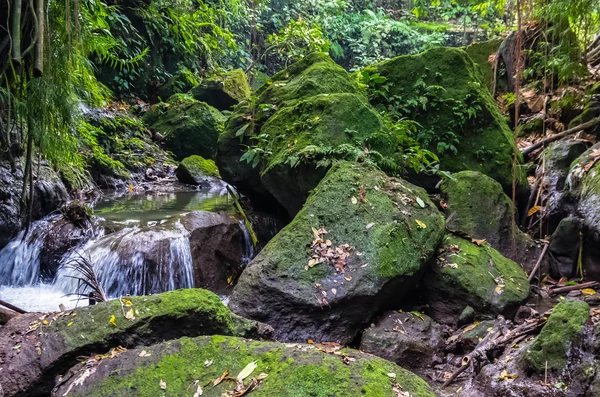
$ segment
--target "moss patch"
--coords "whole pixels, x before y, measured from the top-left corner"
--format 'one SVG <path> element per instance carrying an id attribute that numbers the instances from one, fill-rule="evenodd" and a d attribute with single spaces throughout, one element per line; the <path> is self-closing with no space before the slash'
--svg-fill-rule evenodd
<path id="1" fill-rule="evenodd" d="M 203 80 L 199 85 L 191 90 L 190 93 L 196 100 L 207 103 L 207 104 L 220 110 L 228 110 L 251 95 L 251 89 L 247 77 L 242 69 L 236 69 L 231 71 L 219 74 Z"/>
<path id="2" fill-rule="evenodd" d="M 569 352 L 572 346 L 579 342 L 584 326 L 588 319 L 589 315 L 589 306 L 586 302 L 576 300 L 572 301 L 564 301 L 555 306 L 547 322 L 540 333 L 536 338 L 528 349 L 524 352 L 523 359 L 526 364 L 532 369 L 539 373 L 544 373 L 547 361 L 549 370 L 558 372 L 563 370 L 567 363 Z"/>
<path id="3" fill-rule="evenodd" d="M 422 144 L 439 155 L 442 168 L 450 171 L 475 170 L 490 176 L 507 188 L 512 185 L 512 162 L 514 142 L 511 132 L 489 91 L 479 69 L 464 50 L 453 48 L 435 48 L 418 55 L 402 56 L 365 68 L 370 75 L 377 74 L 386 77 L 386 81 L 379 86 L 372 86 L 368 89 L 371 103 L 386 111 L 395 119 L 406 117 L 417 121 L 421 126 L 418 137 Z"/>
<path id="4" fill-rule="evenodd" d="M 492 65 L 489 61 L 490 57 L 496 53 L 503 39 L 495 39 L 487 41 L 471 44 L 464 48 L 471 59 L 478 65 L 483 77 L 483 81 L 485 82 L 487 87 L 491 93 L 494 78 L 493 77 L 493 69 Z"/>
<path id="5" fill-rule="evenodd" d="M 357 360 L 345 365 L 340 357 L 322 352 L 309 345 L 287 345 L 266 342 L 246 341 L 236 338 L 213 336 L 182 340 L 154 346 L 148 349 L 153 356 L 140 358 L 138 351 L 127 352 L 116 358 L 102 362 L 99 372 L 104 373 L 114 368 L 120 370 L 111 372 L 111 376 L 104 379 L 96 373 L 84 383 L 83 388 L 74 387 L 72 395 L 101 396 L 157 395 L 190 396 L 190 387 L 197 379 L 203 387 L 203 396 L 220 396 L 227 391 L 235 389 L 235 383 L 226 380 L 217 386 L 204 386 L 208 381 L 218 378 L 226 369 L 233 378 L 249 363 L 256 361 L 257 367 L 245 383 L 262 373 L 269 375 L 251 392 L 252 396 L 325 397 L 346 395 L 351 396 L 365 395 L 374 397 L 395 396 L 392 380 L 389 374 L 395 374 L 396 383 L 405 391 L 416 397 L 434 397 L 432 391 L 422 379 L 390 362 L 353 350 L 344 351 Z M 161 379 L 166 385 L 165 391 L 160 390 Z M 213 363 L 208 367 L 203 364 L 209 360 Z M 192 392 L 197 392 L 194 385 Z"/>
<path id="6" fill-rule="evenodd" d="M 218 137 L 222 130 L 225 118 L 218 110 L 203 102 L 198 101 L 187 95 L 178 94 L 171 97 L 168 102 L 155 105 L 144 115 L 144 121 L 149 125 L 151 129 L 163 135 L 163 144 L 174 153 L 176 157 L 181 159 L 196 154 L 208 159 L 214 159 L 216 154 Z"/>
<path id="7" fill-rule="evenodd" d="M 176 170 L 176 176 L 181 182 L 191 184 L 199 184 L 208 177 L 219 178 L 219 171 L 213 160 L 209 160 L 197 155 L 192 155 L 182 160 Z"/>
<path id="8" fill-rule="evenodd" d="M 452 316 L 456 319 L 466 306 L 471 306 L 479 313 L 491 313 L 495 314 L 510 313 L 526 300 L 529 294 L 529 282 L 526 274 L 518 264 L 503 256 L 493 248 L 484 245 L 480 246 L 466 239 L 447 234 L 445 239 L 443 251 L 438 260 L 426 277 L 427 296 L 434 311 L 433 316 L 437 320 L 445 316 Z"/>

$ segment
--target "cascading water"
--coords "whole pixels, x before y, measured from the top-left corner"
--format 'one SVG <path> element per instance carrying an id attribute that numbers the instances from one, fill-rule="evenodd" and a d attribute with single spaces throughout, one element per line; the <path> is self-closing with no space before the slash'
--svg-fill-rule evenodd
<path id="1" fill-rule="evenodd" d="M 84 255 L 93 266 L 105 292 L 110 298 L 126 295 L 144 295 L 182 288 L 193 288 L 194 284 L 192 260 L 188 233 L 177 220 L 154 228 L 132 227 L 105 236 L 98 240 L 88 242 L 82 249 L 73 252 L 64 258 L 56 278 L 55 285 L 60 289 L 66 291 L 75 291 L 77 287 L 77 272 L 67 265 L 80 255 Z"/>
<path id="2" fill-rule="evenodd" d="M 30 232 L 25 236 L 23 231 L 5 247 L 0 252 L 0 286 L 26 286 L 34 284 L 39 281 L 40 267 L 39 255 L 43 245 L 44 238 L 49 222 L 45 220 L 33 223 L 30 228 Z"/>
<path id="3" fill-rule="evenodd" d="M 222 211 L 233 211 L 232 203 L 224 190 L 213 189 L 209 191 L 188 191 L 154 195 L 147 193 L 140 195 L 113 196 L 102 202 L 96 203 L 95 212 L 101 215 L 104 219 L 93 237 L 65 254 L 61 260 L 61 264 L 52 283 L 43 285 L 40 280 L 40 256 L 44 251 L 44 242 L 51 231 L 51 227 L 58 215 L 34 223 L 25 237 L 21 234 L 0 251 L 0 298 L 30 311 L 55 311 L 62 302 L 67 308 L 83 303 L 68 295 L 77 291 L 79 273 L 65 264 L 81 255 L 91 263 L 106 294 L 112 298 L 127 295 L 144 295 L 182 288 L 194 288 L 194 268 L 190 246 L 190 232 L 181 224 L 186 214 L 195 210 Z M 245 266 L 254 257 L 254 246 L 245 225 L 241 221 L 240 226 L 244 236 L 244 255 L 241 261 Z"/>

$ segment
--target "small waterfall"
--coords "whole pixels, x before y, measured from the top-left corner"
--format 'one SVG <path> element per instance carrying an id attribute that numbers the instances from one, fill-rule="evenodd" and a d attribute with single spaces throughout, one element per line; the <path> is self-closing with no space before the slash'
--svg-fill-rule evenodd
<path id="1" fill-rule="evenodd" d="M 251 262 L 255 255 L 255 249 L 249 231 L 248 231 L 244 221 L 238 221 L 244 237 L 244 254 L 242 258 L 242 263 L 245 268 L 250 262 Z"/>
<path id="2" fill-rule="evenodd" d="M 31 225 L 29 233 L 25 236 L 23 231 L 5 247 L 0 252 L 0 286 L 29 286 L 38 283 L 40 272 L 40 252 L 43 246 L 44 238 L 49 222 L 47 221 L 37 221 Z"/>
<path id="3" fill-rule="evenodd" d="M 124 229 L 118 232 L 107 235 L 98 240 L 90 242 L 80 250 L 64 258 L 56 279 L 56 286 L 65 291 L 75 291 L 77 287 L 76 272 L 72 269 L 65 266 L 78 255 L 83 255 L 93 265 L 102 286 L 109 297 L 116 297 L 126 295 L 145 295 L 177 289 L 194 287 L 194 275 L 188 233 L 178 221 L 174 224 L 157 226 L 150 228 L 133 227 Z"/>

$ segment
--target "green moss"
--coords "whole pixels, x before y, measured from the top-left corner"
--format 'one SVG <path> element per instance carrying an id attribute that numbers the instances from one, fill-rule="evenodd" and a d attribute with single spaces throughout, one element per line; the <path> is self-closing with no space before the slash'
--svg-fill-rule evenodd
<path id="1" fill-rule="evenodd" d="M 452 25 L 446 23 L 436 22 L 426 22 L 420 21 L 422 22 L 414 22 L 410 25 L 421 31 L 426 32 L 445 32 L 451 29 Z"/>
<path id="2" fill-rule="evenodd" d="M 257 92 L 258 102 L 271 104 L 281 107 L 293 104 L 297 101 L 321 94 L 346 93 L 360 93 L 361 89 L 358 85 L 356 79 L 349 74 L 340 66 L 335 63 L 327 54 L 314 52 L 275 75 L 262 87 Z"/>
<path id="3" fill-rule="evenodd" d="M 220 110 L 227 110 L 241 101 L 251 96 L 251 90 L 246 75 L 242 69 L 236 69 L 231 71 L 219 74 L 203 80 L 199 85 L 191 90 L 190 93 L 195 99 L 206 103 Z"/>
<path id="4" fill-rule="evenodd" d="M 490 56 L 495 55 L 503 40 L 504 39 L 494 39 L 488 41 L 471 44 L 464 48 L 469 56 L 479 68 L 483 76 L 483 80 L 491 91 L 494 80 L 493 73 L 493 65 L 489 62 Z"/>
<path id="5" fill-rule="evenodd" d="M 135 321 L 125 319 L 119 300 L 115 300 L 75 310 L 76 315 L 60 317 L 47 326 L 46 331 L 56 333 L 63 341 L 69 352 L 92 345 L 104 345 L 107 349 L 113 341 L 140 340 L 147 338 L 144 343 L 150 343 L 154 340 L 162 340 L 167 334 L 182 334 L 185 328 L 194 328 L 193 333 L 199 334 L 215 332 L 222 334 L 231 334 L 243 324 L 224 306 L 219 297 L 209 291 L 200 289 L 189 289 L 166 292 L 161 294 L 139 297 L 126 297 L 132 302 L 135 316 Z M 165 328 L 163 321 L 168 321 L 174 324 L 179 322 L 177 331 Z M 110 322 L 113 315 L 116 326 Z"/>
<path id="6" fill-rule="evenodd" d="M 253 396 L 307 397 L 328 397 L 345 395 L 352 396 L 363 395 L 372 397 L 395 396 L 389 374 L 394 372 L 398 384 L 413 397 L 431 397 L 435 396 L 423 380 L 390 362 L 352 350 L 346 352 L 357 360 L 346 366 L 338 356 L 322 352 L 309 345 L 286 345 L 269 342 L 246 341 L 242 339 L 215 336 L 190 339 L 186 338 L 149 348 L 153 355 L 147 358 L 132 357 L 137 367 L 122 369 L 91 388 L 86 396 L 99 396 L 160 395 L 159 385 L 162 380 L 166 385 L 165 394 L 171 396 L 190 396 L 190 384 L 198 380 L 202 386 L 209 380 L 218 378 L 226 369 L 233 378 L 250 362 L 256 361 L 257 367 L 251 376 L 255 377 L 262 373 L 269 375 L 251 392 Z M 227 391 L 235 388 L 235 384 L 225 380 L 220 385 L 203 387 L 204 396 L 220 396 Z M 209 367 L 203 364 L 208 360 L 214 362 Z M 125 355 L 134 355 L 135 351 Z"/>
<path id="7" fill-rule="evenodd" d="M 185 167 L 191 174 L 200 174 L 208 176 L 219 177 L 219 171 L 215 164 L 213 160 L 207 160 L 197 155 L 193 155 L 186 158 L 181 161 L 181 165 Z"/>
<path id="8" fill-rule="evenodd" d="M 387 78 L 382 87 L 369 87 L 368 91 L 372 103 L 391 114 L 393 118 L 405 117 L 416 120 L 421 126 L 418 132 L 418 138 L 427 147 L 439 155 L 442 169 L 453 171 L 472 170 L 481 172 L 497 180 L 507 189 L 512 185 L 512 169 L 514 142 L 511 132 L 489 91 L 479 69 L 464 51 L 456 48 L 435 48 L 418 55 L 397 57 L 366 68 L 365 71 L 372 75 L 377 73 Z"/>
<path id="9" fill-rule="evenodd" d="M 585 325 L 589 317 L 589 305 L 583 301 L 575 300 L 573 301 L 564 301 L 555 306 L 547 322 L 540 333 L 536 338 L 528 349 L 524 352 L 523 359 L 528 366 L 539 373 L 544 373 L 547 363 L 548 371 L 561 372 L 568 362 L 569 352 L 571 348 L 574 344 L 578 343 Z"/>
<path id="10" fill-rule="evenodd" d="M 489 313 L 502 313 L 513 309 L 526 300 L 529 294 L 529 282 L 526 274 L 518 264 L 502 256 L 497 250 L 485 245 L 479 246 L 466 239 L 447 234 L 444 243 L 444 249 L 431 273 L 427 275 L 427 289 L 432 292 L 432 300 L 434 295 L 447 302 L 456 303 L 457 309 L 454 314 L 458 316 L 465 306 L 470 305 L 478 312 Z"/>
<path id="11" fill-rule="evenodd" d="M 196 154 L 208 159 L 214 159 L 217 147 L 217 139 L 223 128 L 225 117 L 216 109 L 203 102 L 199 102 L 186 95 L 178 95 L 169 99 L 168 103 L 156 105 L 144 116 L 144 120 L 149 124 L 150 128 L 164 136 L 163 142 L 166 147 L 174 153 L 177 158 L 184 158 Z"/>

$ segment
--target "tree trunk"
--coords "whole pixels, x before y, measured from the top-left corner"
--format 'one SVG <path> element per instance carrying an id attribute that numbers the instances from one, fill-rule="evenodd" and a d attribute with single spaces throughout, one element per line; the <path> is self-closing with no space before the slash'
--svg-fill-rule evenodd
<path id="1" fill-rule="evenodd" d="M 41 77 L 43 74 L 44 43 L 45 27 L 45 0 L 36 0 L 36 5 L 37 27 L 38 25 L 37 33 L 35 53 L 34 70 L 34 77 Z"/>
<path id="2" fill-rule="evenodd" d="M 13 0 L 11 22 L 12 52 L 12 61 L 18 66 L 21 62 L 21 22 L 22 0 Z"/>

